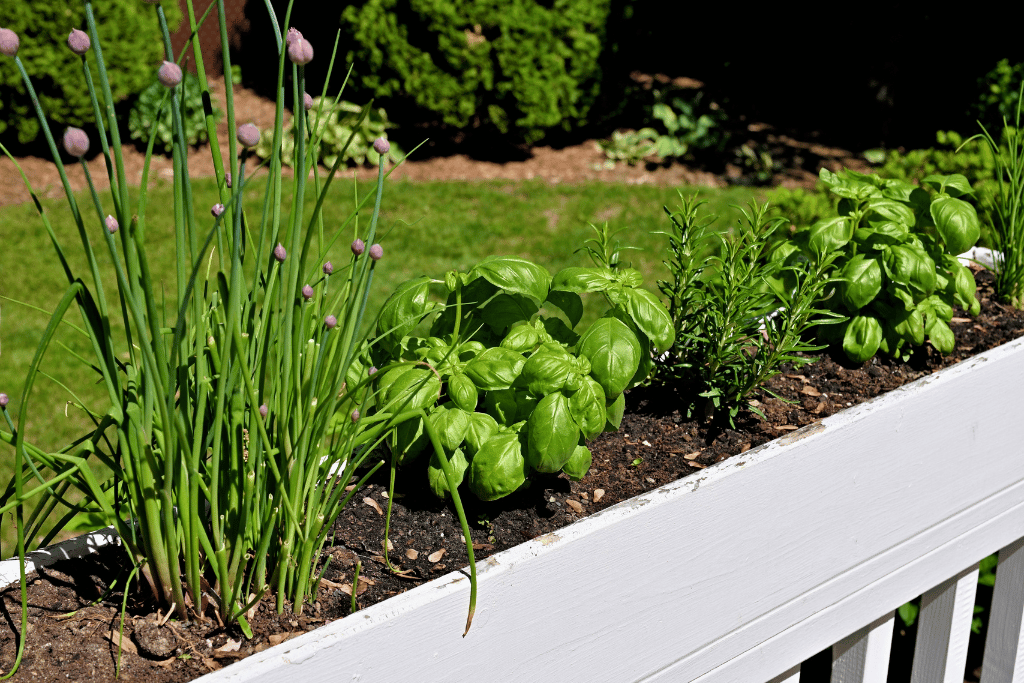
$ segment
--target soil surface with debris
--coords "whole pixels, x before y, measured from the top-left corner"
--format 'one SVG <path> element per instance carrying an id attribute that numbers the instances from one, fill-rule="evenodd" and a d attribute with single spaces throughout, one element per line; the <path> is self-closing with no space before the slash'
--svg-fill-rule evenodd
<path id="1" fill-rule="evenodd" d="M 73 564 L 61 563 L 32 576 L 29 592 L 30 625 L 25 656 L 14 680 L 113 681 L 120 643 L 120 681 L 187 681 L 349 614 L 354 571 L 358 562 L 362 568 L 355 594 L 359 610 L 468 564 L 462 531 L 450 507 L 434 498 L 416 475 L 399 473 L 393 503 L 388 555 L 397 573 L 389 572 L 383 555 L 388 474 L 381 469 L 337 519 L 335 544 L 325 552 L 331 556 L 315 601 L 298 616 L 288 610 L 278 615 L 269 598 L 255 608 L 249 621 L 255 636 L 249 641 L 238 629 L 211 622 L 169 620 L 135 584 L 129 593 L 123 631 L 120 613 L 127 570 L 124 553 L 116 546 Z M 840 354 L 826 354 L 796 372 L 790 367 L 768 382 L 770 390 L 793 404 L 763 395 L 757 400 L 767 419 L 744 413 L 734 429 L 688 419 L 670 408 L 680 402 L 651 389 L 635 389 L 628 393 L 627 412 L 619 432 L 603 434 L 590 444 L 594 465 L 582 482 L 573 482 L 561 475 L 540 479 L 528 489 L 488 505 L 467 494 L 463 498 L 471 526 L 477 561 L 711 465 L 966 358 L 1024 335 L 1024 313 L 992 300 L 991 275 L 978 272 L 981 314 L 973 319 L 958 309 L 951 325 L 958 344 L 953 354 L 943 357 L 928 346 L 907 364 L 877 358 L 859 365 L 848 362 Z M 0 593 L 0 670 L 8 671 L 14 662 L 20 619 L 19 591 L 16 585 Z M 899 668 L 901 641 L 912 654 L 913 640 L 900 628 L 894 638 L 893 667 Z"/>

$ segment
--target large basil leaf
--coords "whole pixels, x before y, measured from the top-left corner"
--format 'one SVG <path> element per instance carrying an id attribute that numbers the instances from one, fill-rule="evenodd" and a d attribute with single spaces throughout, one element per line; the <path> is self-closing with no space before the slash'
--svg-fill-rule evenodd
<path id="1" fill-rule="evenodd" d="M 543 396 L 559 390 L 563 387 L 567 378 L 575 371 L 575 365 L 570 358 L 546 353 L 536 353 L 527 360 L 522 369 L 518 383 L 525 386 L 530 393 L 536 396 Z"/>
<path id="2" fill-rule="evenodd" d="M 919 307 L 924 317 L 924 330 L 934 347 L 941 353 L 951 353 L 955 347 L 955 341 L 953 333 L 947 323 L 951 320 L 953 312 L 952 307 L 940 297 L 933 295 L 922 301 Z"/>
<path id="3" fill-rule="evenodd" d="M 502 389 L 504 390 L 488 391 L 484 397 L 484 410 L 500 424 L 509 426 L 516 422 L 517 407 L 516 398 L 516 392 L 511 389 Z"/>
<path id="4" fill-rule="evenodd" d="M 909 227 L 913 227 L 915 220 L 915 216 L 913 210 L 905 204 L 891 199 L 879 198 L 868 202 L 867 207 L 868 213 L 866 217 L 868 221 L 877 220 L 890 221 L 902 224 Z"/>
<path id="5" fill-rule="evenodd" d="M 440 381 L 434 371 L 421 367 L 411 366 L 384 372 L 380 384 L 380 394 L 382 398 L 382 410 L 387 411 L 404 411 L 424 409 L 434 404 L 440 396 Z"/>
<path id="6" fill-rule="evenodd" d="M 857 254 L 843 267 L 840 275 L 846 282 L 843 288 L 842 301 L 850 311 L 857 311 L 875 298 L 881 290 L 882 282 L 882 269 L 877 259 L 868 257 L 863 254 Z"/>
<path id="7" fill-rule="evenodd" d="M 483 412 L 477 412 L 469 414 L 469 423 L 465 438 L 465 447 L 469 455 L 474 456 L 485 443 L 499 430 L 499 426 L 496 420 L 488 414 Z"/>
<path id="8" fill-rule="evenodd" d="M 449 486 L 436 451 L 433 452 L 427 471 L 428 485 L 436 497 L 443 498 L 449 494 Z M 465 473 L 470 464 L 462 450 L 457 449 L 449 460 L 454 476 L 456 489 L 462 484 Z"/>
<path id="9" fill-rule="evenodd" d="M 396 456 L 399 466 L 412 461 L 422 453 L 430 444 L 429 438 L 424 428 L 423 419 L 418 417 L 399 423 L 394 432 L 390 444 L 392 454 Z"/>
<path id="10" fill-rule="evenodd" d="M 382 306 L 378 318 L 378 333 L 382 335 L 382 341 L 393 349 L 399 347 L 403 338 L 419 323 L 427 309 L 427 300 L 430 278 L 420 277 L 402 283 Z"/>
<path id="11" fill-rule="evenodd" d="M 885 179 L 883 183 L 882 195 L 888 198 L 904 202 L 910 202 L 911 196 L 915 189 L 919 189 L 916 186 L 904 180 L 896 179 Z"/>
<path id="12" fill-rule="evenodd" d="M 825 168 L 819 170 L 819 178 L 831 187 L 831 192 L 837 196 L 858 201 L 881 196 L 881 190 L 871 182 L 871 177 L 862 174 L 858 174 L 848 170 L 841 177 Z"/>
<path id="13" fill-rule="evenodd" d="M 530 467 L 542 473 L 556 473 L 567 463 L 579 441 L 580 431 L 571 415 L 568 399 L 559 391 L 545 396 L 537 405 L 527 422 L 527 449 L 526 460 Z"/>
<path id="14" fill-rule="evenodd" d="M 587 292 L 601 292 L 617 284 L 610 270 L 599 268 L 570 267 L 558 272 L 553 278 L 551 284 L 551 289 L 578 293 Z"/>
<path id="15" fill-rule="evenodd" d="M 977 241 L 980 235 L 980 223 L 975 209 L 965 201 L 946 195 L 938 195 L 931 203 L 930 212 L 936 228 L 950 253 L 956 255 L 964 252 L 971 248 Z"/>
<path id="16" fill-rule="evenodd" d="M 534 350 L 540 341 L 539 331 L 530 324 L 525 322 L 513 326 L 503 340 L 501 341 L 500 346 L 520 353 L 525 353 Z"/>
<path id="17" fill-rule="evenodd" d="M 468 483 L 471 491 L 480 499 L 486 501 L 493 501 L 508 495 L 516 490 L 526 481 L 526 461 L 523 456 L 521 442 L 517 434 L 499 433 L 494 435 L 481 446 L 474 456 L 469 471 Z"/>
<path id="18" fill-rule="evenodd" d="M 836 250 L 847 244 L 854 236 L 854 224 L 846 215 L 831 218 L 819 220 L 809 228 L 807 240 L 808 247 L 813 253 L 826 254 Z"/>
<path id="19" fill-rule="evenodd" d="M 955 266 L 951 266 L 951 270 L 954 277 L 954 284 L 958 303 L 972 315 L 977 315 L 980 311 L 980 305 L 975 294 L 977 285 L 973 275 L 968 268 L 957 262 Z"/>
<path id="20" fill-rule="evenodd" d="M 465 316 L 466 311 L 484 307 L 485 303 L 498 293 L 498 289 L 484 278 L 478 277 L 463 287 L 461 292 L 462 300 L 462 311 Z M 457 307 L 457 295 L 454 291 L 449 293 L 443 311 L 435 318 L 430 330 L 430 336 L 440 337 L 450 334 L 454 331 Z"/>
<path id="21" fill-rule="evenodd" d="M 885 253 L 883 262 L 887 275 L 894 281 L 908 286 L 922 295 L 927 295 L 934 291 L 936 284 L 936 267 L 934 262 L 924 249 L 908 244 L 891 246 Z"/>
<path id="22" fill-rule="evenodd" d="M 675 329 L 671 316 L 659 299 L 652 293 L 644 289 L 626 289 L 625 294 L 628 313 L 637 326 L 650 340 L 655 349 L 661 354 L 665 351 L 675 342 Z"/>
<path id="23" fill-rule="evenodd" d="M 602 387 L 609 398 L 617 397 L 627 386 L 639 367 L 641 356 L 641 345 L 637 338 L 624 323 L 612 317 L 607 317 L 596 320 L 581 337 L 578 347 L 578 352 L 587 357 L 591 364 L 591 374 Z"/>
<path id="24" fill-rule="evenodd" d="M 529 320 L 539 309 L 535 303 L 525 296 L 518 294 L 498 294 L 485 307 L 477 312 L 481 319 L 494 330 L 500 333 L 515 323 Z"/>
<path id="25" fill-rule="evenodd" d="M 449 404 L 444 404 L 428 414 L 427 418 L 435 431 L 442 446 L 446 451 L 450 452 L 460 447 L 466 435 L 469 425 L 469 419 L 466 412 Z"/>
<path id="26" fill-rule="evenodd" d="M 589 470 L 592 462 L 592 455 L 589 449 L 583 445 L 577 445 L 572 455 L 567 463 L 563 466 L 562 471 L 566 473 L 572 481 L 581 481 Z"/>
<path id="27" fill-rule="evenodd" d="M 568 327 L 561 319 L 554 317 L 541 317 L 540 321 L 545 331 L 550 338 L 558 342 L 567 346 L 574 346 L 578 343 L 580 336 Z"/>
<path id="28" fill-rule="evenodd" d="M 532 298 L 538 305 L 548 297 L 551 280 L 551 274 L 543 267 L 516 256 L 490 256 L 481 261 L 471 270 L 471 274 L 477 274 L 502 290 Z"/>
<path id="29" fill-rule="evenodd" d="M 625 406 L 625 399 L 624 394 L 620 394 L 615 400 L 606 407 L 607 422 L 604 428 L 605 432 L 615 432 L 620 426 L 623 418 Z"/>
<path id="30" fill-rule="evenodd" d="M 476 410 L 478 399 L 478 390 L 470 378 L 463 373 L 458 373 L 453 375 L 448 379 L 447 392 L 453 403 L 462 409 L 470 413 Z"/>
<path id="31" fill-rule="evenodd" d="M 507 389 L 511 387 L 526 361 L 522 354 L 502 347 L 492 347 L 487 349 L 466 364 L 464 371 L 474 383 L 479 390 L 488 391 Z"/>
<path id="32" fill-rule="evenodd" d="M 607 418 L 605 393 L 600 384 L 588 377 L 584 377 L 581 382 L 580 387 L 570 398 L 570 412 L 581 429 L 584 439 L 589 440 L 594 438 L 604 430 Z"/>
<path id="33" fill-rule="evenodd" d="M 960 174 L 942 175 L 933 174 L 928 176 L 921 180 L 922 185 L 927 185 L 933 188 L 938 192 L 945 193 L 954 197 L 960 197 L 966 195 L 973 195 L 973 189 L 965 176 Z"/>
<path id="34" fill-rule="evenodd" d="M 643 285 L 643 278 L 641 273 L 637 270 L 633 268 L 623 268 L 612 271 L 612 277 L 622 286 L 628 288 L 637 288 Z"/>
<path id="35" fill-rule="evenodd" d="M 907 308 L 903 308 L 896 306 L 891 306 L 881 301 L 876 301 L 873 305 L 878 311 L 886 328 L 892 330 L 896 337 L 913 345 L 920 345 L 924 343 L 924 321 L 920 305 Z"/>
<path id="36" fill-rule="evenodd" d="M 571 327 L 575 327 L 579 322 L 583 314 L 583 303 L 581 297 L 574 292 L 558 290 L 553 288 L 549 293 L 546 302 L 552 304 L 561 310 L 566 316 L 569 321 Z"/>
<path id="37" fill-rule="evenodd" d="M 869 315 L 853 316 L 846 325 L 846 329 L 843 340 L 843 348 L 847 355 L 855 362 L 863 362 L 874 356 L 878 349 L 882 339 L 882 327 L 877 318 Z"/>

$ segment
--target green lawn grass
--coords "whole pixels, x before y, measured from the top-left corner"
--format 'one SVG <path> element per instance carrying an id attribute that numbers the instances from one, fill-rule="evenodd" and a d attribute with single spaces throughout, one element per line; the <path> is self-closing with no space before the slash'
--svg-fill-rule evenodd
<path id="1" fill-rule="evenodd" d="M 669 225 L 662 206 L 676 207 L 679 198 L 675 188 L 597 183 L 552 186 L 542 181 L 432 182 L 386 182 L 378 231 L 386 253 L 376 270 L 368 311 L 374 313 L 390 292 L 405 279 L 422 275 L 440 278 L 450 269 L 466 270 L 490 254 L 516 254 L 547 267 L 553 273 L 568 265 L 589 265 L 588 256 L 578 250 L 593 234 L 590 224 L 609 223 L 624 244 L 641 248 L 623 256 L 645 275 L 646 284 L 656 292 L 656 280 L 667 274 L 662 263 L 665 237 L 650 234 Z M 26 373 L 53 308 L 67 287 L 62 272 L 33 204 L 0 208 L 0 232 L 0 390 L 11 396 L 10 408 L 16 418 Z M 37 380 L 30 400 L 26 429 L 27 439 L 46 449 L 58 449 L 88 429 L 89 419 L 67 401 L 78 399 L 100 414 L 106 411 L 105 396 L 94 372 L 61 347 L 52 344 L 41 366 L 48 376 Z M 171 186 L 162 182 L 149 191 L 147 245 L 158 301 L 166 297 L 165 310 L 172 319 L 176 292 Z M 65 200 L 43 200 L 43 204 L 76 274 L 91 284 L 78 235 Z M 744 205 L 756 196 L 753 190 L 739 187 L 722 190 L 682 188 L 706 198 L 709 211 L 720 215 L 720 229 L 736 223 L 740 213 L 730 205 Z M 354 192 L 352 180 L 337 180 L 323 210 L 326 233 L 340 226 L 353 209 L 355 191 L 360 196 L 372 190 L 371 183 L 361 183 Z M 201 221 L 208 220 L 208 208 L 218 200 L 213 178 L 192 181 L 196 211 Z M 114 326 L 119 326 L 115 281 L 105 249 L 97 249 Z M 87 339 L 65 324 L 57 340 L 88 360 L 92 351 Z M 250 183 L 246 211 L 254 233 L 262 208 L 262 181 Z M 327 254 L 334 263 L 346 263 L 352 232 L 345 232 Z M 77 198 L 98 246 L 100 225 L 85 194 Z M 6 446 L 0 448 L 0 483 L 7 483 L 14 454 Z M 360 213 L 360 229 L 364 232 L 371 212 L 369 205 Z M 74 307 L 65 320 L 80 323 Z M 285 196 L 285 212 L 291 199 Z"/>

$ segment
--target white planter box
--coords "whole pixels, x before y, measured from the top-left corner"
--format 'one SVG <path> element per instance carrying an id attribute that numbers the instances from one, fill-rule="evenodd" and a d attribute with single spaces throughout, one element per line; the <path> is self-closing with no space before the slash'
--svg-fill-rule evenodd
<path id="1" fill-rule="evenodd" d="M 381 681 L 738 681 L 797 680 L 797 664 L 833 643 L 841 680 L 876 680 L 878 651 L 887 659 L 892 610 L 922 593 L 960 596 L 940 652 L 952 652 L 965 643 L 977 561 L 1024 538 L 1024 339 L 1017 340 L 564 528 L 481 561 L 478 612 L 468 636 L 462 637 L 468 601 L 469 580 L 457 571 L 201 678 L 202 683 L 302 681 Z M 1006 621 L 1004 644 L 986 656 L 986 668 L 1005 651 L 1011 676 L 1020 637 L 1019 589 L 1008 583 L 1024 553 L 1001 553 L 997 598 L 1008 606 L 991 614 L 990 631 Z M 963 660 L 953 652 L 952 672 L 930 680 L 962 680 Z M 937 623 L 922 612 L 922 632 Z"/>

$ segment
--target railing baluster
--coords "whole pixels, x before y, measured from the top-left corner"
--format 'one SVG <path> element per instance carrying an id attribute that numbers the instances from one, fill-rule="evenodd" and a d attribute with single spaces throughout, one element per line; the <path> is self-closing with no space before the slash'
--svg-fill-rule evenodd
<path id="1" fill-rule="evenodd" d="M 833 663 L 831 683 L 886 683 L 895 612 L 891 612 L 836 643 L 833 647 Z"/>
<path id="2" fill-rule="evenodd" d="M 981 679 L 982 683 L 1021 683 L 1024 679 L 1024 645 L 1021 625 L 1024 614 L 1024 537 L 999 550 L 995 585 L 993 593 L 991 612 L 988 616 L 988 625 Z"/>
<path id="3" fill-rule="evenodd" d="M 911 683 L 963 683 L 978 576 L 978 563 L 974 565 L 925 593 L 922 598 L 914 656 Z"/>
<path id="4" fill-rule="evenodd" d="M 798 664 L 784 672 L 766 682 L 768 683 L 799 683 L 800 679 L 800 665 Z"/>

